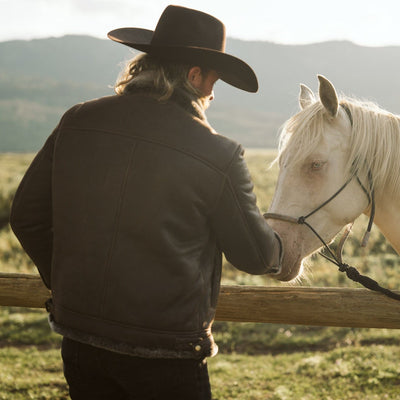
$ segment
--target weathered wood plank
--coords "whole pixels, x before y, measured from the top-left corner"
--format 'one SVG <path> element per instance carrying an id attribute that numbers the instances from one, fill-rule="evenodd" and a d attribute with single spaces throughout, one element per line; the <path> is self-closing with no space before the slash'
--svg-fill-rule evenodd
<path id="1" fill-rule="evenodd" d="M 46 300 L 51 297 L 51 293 L 44 285 L 38 275 L 20 274 L 8 274 L 0 273 L 0 305 L 3 306 L 31 307 L 36 308 L 44 308 Z"/>
<path id="2" fill-rule="evenodd" d="M 308 325 L 383 328 L 400 329 L 400 302 L 365 289 L 298 287 L 222 286 L 217 309 L 216 320 L 243 322 L 255 322 Z M 44 287 L 39 275 L 13 274 L 0 274 L 0 306 L 15 306 L 41 308 L 52 293 Z"/>
<path id="3" fill-rule="evenodd" d="M 14 306 L 38 308 L 44 308 L 46 300 L 51 297 L 51 293 L 44 285 L 41 279 L 38 275 L 24 274 L 10 274 L 0 273 L 0 306 Z"/>
<path id="4" fill-rule="evenodd" d="M 400 329 L 400 302 L 389 298 L 381 294 L 364 289 L 338 288 L 292 287 L 264 287 L 242 286 L 222 286 L 217 310 L 216 319 L 221 320 L 248 322 L 260 322 L 322 326 L 360 327 Z"/>

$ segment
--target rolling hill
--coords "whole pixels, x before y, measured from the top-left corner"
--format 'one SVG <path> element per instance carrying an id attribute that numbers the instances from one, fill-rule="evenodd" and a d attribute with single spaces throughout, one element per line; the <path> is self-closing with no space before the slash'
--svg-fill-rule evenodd
<path id="1" fill-rule="evenodd" d="M 395 113 L 400 113 L 400 78 L 396 75 L 400 68 L 400 47 L 364 47 L 343 41 L 293 46 L 262 42 L 251 42 L 228 38 L 227 51 L 247 61 L 255 70 L 259 79 L 260 89 L 257 94 L 250 94 L 233 88 L 220 81 L 215 87 L 216 99 L 208 111 L 209 120 L 216 130 L 237 140 L 247 147 L 276 147 L 279 126 L 292 114 L 298 110 L 297 97 L 300 83 L 304 83 L 317 90 L 316 74 L 323 74 L 333 82 L 338 90 L 347 94 L 376 101 L 383 107 Z M 65 110 L 76 103 L 113 93 L 112 86 L 121 68 L 121 63 L 134 55 L 130 49 L 110 41 L 84 36 L 65 36 L 60 38 L 53 38 L 24 41 L 0 42 L 0 151 L 37 151 L 55 126 Z"/>

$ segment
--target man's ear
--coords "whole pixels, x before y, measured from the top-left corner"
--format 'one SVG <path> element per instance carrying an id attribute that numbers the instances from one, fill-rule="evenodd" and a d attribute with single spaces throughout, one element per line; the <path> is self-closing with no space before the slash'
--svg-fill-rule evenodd
<path id="1" fill-rule="evenodd" d="M 189 82 L 196 88 L 199 88 L 203 80 L 201 67 L 197 66 L 191 67 L 188 73 L 188 78 Z"/>

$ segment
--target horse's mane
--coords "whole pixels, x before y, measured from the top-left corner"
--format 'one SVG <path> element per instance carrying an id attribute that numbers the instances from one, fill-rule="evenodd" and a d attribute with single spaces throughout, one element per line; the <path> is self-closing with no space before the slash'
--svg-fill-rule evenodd
<path id="1" fill-rule="evenodd" d="M 349 175 L 354 167 L 364 179 L 370 171 L 376 192 L 386 191 L 393 195 L 400 195 L 400 117 L 380 108 L 376 103 L 341 96 L 338 101 L 350 110 L 353 121 L 352 132 L 350 138 L 350 151 L 347 168 Z M 283 126 L 281 130 L 277 162 L 285 158 L 285 162 L 296 163 L 306 159 L 318 146 L 323 134 L 323 125 L 330 117 L 320 101 L 316 101 L 289 119 Z M 290 150 L 290 160 L 284 155 Z"/>

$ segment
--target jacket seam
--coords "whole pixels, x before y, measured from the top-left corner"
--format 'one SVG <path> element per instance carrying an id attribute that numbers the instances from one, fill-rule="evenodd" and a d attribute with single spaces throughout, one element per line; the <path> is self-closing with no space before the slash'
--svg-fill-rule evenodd
<path id="1" fill-rule="evenodd" d="M 259 247 L 255 238 L 253 230 L 251 229 L 247 219 L 243 211 L 240 203 L 233 188 L 231 181 L 229 179 L 228 183 L 229 189 L 231 192 L 235 202 L 240 212 L 241 218 L 245 226 L 248 233 L 249 238 L 258 255 L 259 258 L 263 265 L 268 269 L 269 266 L 264 257 Z"/>
<path id="2" fill-rule="evenodd" d="M 113 255 L 114 248 L 119 231 L 120 218 L 122 205 L 124 200 L 128 177 L 131 169 L 133 158 L 136 148 L 136 143 L 132 143 L 132 148 L 130 152 L 129 159 L 125 170 L 124 179 L 122 184 L 120 193 L 120 197 L 115 215 L 114 224 L 114 228 L 109 249 L 106 260 L 105 265 L 103 279 L 102 300 L 100 306 L 100 314 L 103 314 L 106 300 L 107 292 L 108 284 L 107 286 L 108 279 L 107 279 Z"/>
<path id="3" fill-rule="evenodd" d="M 203 158 L 192 152 L 183 150 L 171 145 L 161 141 L 155 140 L 150 139 L 135 135 L 128 134 L 111 130 L 100 129 L 96 128 L 83 128 L 67 127 L 63 127 L 76 131 L 86 132 L 88 131 L 99 132 L 121 136 L 125 138 L 132 139 L 132 141 L 138 141 L 156 144 L 160 146 L 168 148 L 186 155 L 198 160 L 221 175 L 226 176 L 226 173 L 221 169 L 217 167 L 213 164 L 203 159 Z M 229 165 L 228 168 L 229 169 L 232 162 L 232 159 Z"/>
<path id="4" fill-rule="evenodd" d="M 236 157 L 241 151 L 241 146 L 239 145 L 233 155 L 230 161 L 226 170 L 226 172 L 220 172 L 223 176 L 223 181 L 216 197 L 216 200 L 214 205 L 211 211 L 210 210 L 210 215 L 214 214 L 217 208 L 224 189 L 229 179 L 229 172 L 233 164 L 233 162 Z"/>
<path id="5" fill-rule="evenodd" d="M 269 266 L 260 249 L 255 239 L 254 234 L 246 218 L 241 205 L 237 197 L 230 178 L 229 176 L 229 172 L 233 164 L 233 161 L 242 150 L 241 146 L 239 145 L 237 150 L 232 158 L 226 173 L 224 183 L 221 188 L 220 194 L 216 203 L 213 213 L 215 212 L 219 202 L 222 195 L 223 189 L 227 186 L 232 195 L 232 196 L 239 211 L 241 216 L 241 219 L 245 225 L 248 236 L 252 244 L 255 249 L 258 256 L 263 265 L 268 267 Z"/>
<path id="6" fill-rule="evenodd" d="M 205 329 L 189 331 L 177 331 L 165 330 L 159 329 L 161 330 L 155 330 L 135 325 L 123 323 L 109 319 L 106 319 L 88 314 L 75 311 L 68 308 L 64 306 L 58 304 L 54 307 L 63 310 L 66 312 L 81 316 L 83 318 L 89 319 L 103 323 L 110 324 L 140 331 L 163 335 L 177 334 L 177 335 L 190 337 L 194 335 L 199 335 L 203 333 L 211 333 L 209 328 Z"/>

